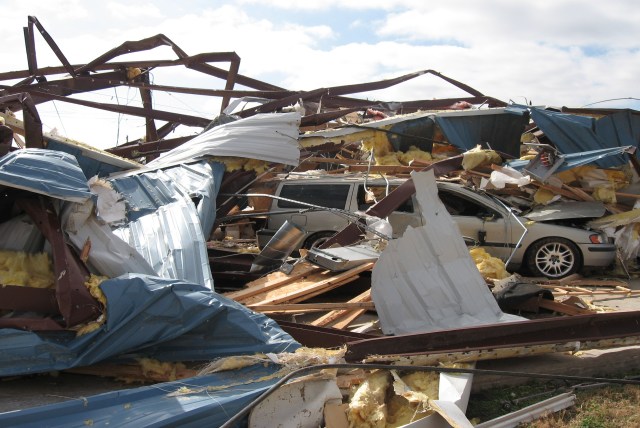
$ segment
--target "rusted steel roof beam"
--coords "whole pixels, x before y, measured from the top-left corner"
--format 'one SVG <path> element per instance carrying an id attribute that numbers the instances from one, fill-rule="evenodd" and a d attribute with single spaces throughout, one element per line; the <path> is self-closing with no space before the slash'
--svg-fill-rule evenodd
<path id="1" fill-rule="evenodd" d="M 640 323 L 640 311 L 624 312 L 602 313 L 504 323 L 465 328 L 371 339 L 349 343 L 345 358 L 349 361 L 359 361 L 371 355 L 413 355 L 433 353 L 469 351 L 473 350 L 564 343 L 578 341 L 593 341 L 636 336 L 640 335 L 637 328 Z"/>
<path id="2" fill-rule="evenodd" d="M 344 116 L 350 113 L 364 110 L 361 108 L 351 108 L 349 109 L 345 109 L 303 116 L 301 119 L 300 127 L 311 126 L 317 126 Z"/>
<path id="3" fill-rule="evenodd" d="M 278 325 L 285 331 L 291 335 L 294 339 L 306 347 L 316 347 L 329 348 L 340 347 L 348 343 L 373 338 L 377 336 L 363 333 L 356 333 L 345 330 L 314 326 L 287 321 L 277 320 Z"/>
<path id="4" fill-rule="evenodd" d="M 491 107 L 502 107 L 507 105 L 507 103 L 488 96 L 452 98 L 427 100 L 388 102 L 362 99 L 347 97 L 339 97 L 329 96 L 322 99 L 324 106 L 328 108 L 382 108 L 405 113 L 409 113 L 421 110 L 444 110 L 449 108 L 457 102 L 467 102 L 471 104 L 485 104 Z"/>
<path id="5" fill-rule="evenodd" d="M 119 86 L 126 82 L 126 71 L 115 71 L 89 77 L 79 76 L 75 78 L 64 79 L 27 85 L 18 85 L 10 87 L 5 87 L 0 93 L 0 95 L 22 92 L 36 93 L 37 92 L 61 96 L 65 96 Z M 39 104 L 50 100 L 46 97 L 34 97 L 34 103 Z"/>
<path id="6" fill-rule="evenodd" d="M 42 127 L 42 122 L 37 111 L 35 104 L 29 93 L 19 93 L 4 96 L 0 96 L 0 105 L 9 105 L 13 103 L 16 103 L 20 105 L 23 111 L 24 127 L 26 146 L 30 148 L 43 148 L 44 146 Z"/>
<path id="7" fill-rule="evenodd" d="M 53 39 L 38 20 L 35 16 L 28 16 L 28 30 L 32 38 L 33 34 L 33 26 L 35 25 L 38 29 L 41 35 L 58 58 L 63 65 L 65 71 L 74 76 L 76 73 L 73 68 L 64 55 Z M 35 54 L 35 46 L 34 48 L 34 56 Z"/>
<path id="8" fill-rule="evenodd" d="M 56 287 L 56 297 L 59 309 L 64 319 L 65 326 L 69 327 L 95 319 L 101 314 L 100 304 L 93 298 L 84 284 L 91 274 L 76 254 L 66 242 L 58 217 L 51 201 L 41 196 L 36 198 L 20 198 L 15 202 L 31 217 L 51 246 L 53 257 L 53 263 Z"/>
<path id="9" fill-rule="evenodd" d="M 127 145 L 110 148 L 106 150 L 111 153 L 118 156 L 131 159 L 142 157 L 150 155 L 160 154 L 175 148 L 187 141 L 193 138 L 193 136 L 186 136 L 184 137 L 179 137 L 171 139 L 167 139 L 135 144 L 127 144 Z"/>
<path id="10" fill-rule="evenodd" d="M 35 91 L 31 95 L 58 101 L 90 107 L 118 113 L 128 114 L 133 116 L 146 117 L 150 114 L 154 119 L 172 122 L 177 122 L 184 125 L 199 127 L 206 127 L 212 119 L 157 110 L 149 112 L 142 108 L 130 106 L 117 105 L 93 102 L 58 96 Z"/>

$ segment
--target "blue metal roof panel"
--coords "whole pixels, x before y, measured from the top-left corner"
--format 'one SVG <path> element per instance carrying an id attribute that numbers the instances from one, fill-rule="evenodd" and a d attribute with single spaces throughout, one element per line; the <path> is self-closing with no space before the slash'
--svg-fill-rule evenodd
<path id="1" fill-rule="evenodd" d="M 168 174 L 161 170 L 120 177 L 109 180 L 113 186 L 127 201 L 127 216 L 130 221 L 124 226 L 114 230 L 115 234 L 137 250 L 150 264 L 158 275 L 166 278 L 181 279 L 203 285 L 213 289 L 213 282 L 206 247 L 206 242 L 198 212 L 190 197 L 189 192 L 180 183 L 188 178 L 188 175 L 177 181 L 174 177 L 184 169 L 180 167 L 180 171 Z M 200 176 L 204 187 L 212 190 L 214 183 Z"/>
<path id="2" fill-rule="evenodd" d="M 260 394 L 277 382 L 278 378 L 271 376 L 280 368 L 272 365 L 265 367 L 261 364 L 239 370 L 235 370 L 126 390 L 117 391 L 51 405 L 0 414 L 0 425 L 5 426 L 40 427 L 74 427 L 83 428 L 87 426 L 142 427 L 178 426 L 183 427 L 218 427 L 241 410 Z"/>
<path id="3" fill-rule="evenodd" d="M 73 331 L 62 331 L 37 333 L 6 328 L 0 330 L 0 341 L 2 345 L 0 356 L 0 377 L 67 369 L 73 367 L 90 365 L 117 356 L 144 356 L 171 361 L 209 361 L 223 356 L 288 351 L 292 352 L 300 346 L 271 319 L 248 309 L 238 303 L 196 284 L 136 274 L 132 274 L 104 281 L 100 286 L 107 299 L 107 322 L 96 330 L 78 337 Z"/>
<path id="4" fill-rule="evenodd" d="M 84 202 L 93 197 L 88 186 L 86 177 L 80 168 L 76 159 L 72 156 L 63 152 L 41 149 L 23 149 L 11 152 L 0 158 L 0 185 L 21 189 L 55 198 L 76 202 Z"/>

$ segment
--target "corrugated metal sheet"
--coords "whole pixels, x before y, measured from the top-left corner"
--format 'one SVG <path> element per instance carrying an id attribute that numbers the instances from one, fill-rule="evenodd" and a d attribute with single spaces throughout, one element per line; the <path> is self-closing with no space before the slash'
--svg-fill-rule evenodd
<path id="1" fill-rule="evenodd" d="M 220 187 L 225 170 L 225 164 L 215 162 L 209 163 L 204 161 L 199 163 L 181 165 L 163 170 L 167 175 L 171 177 L 181 186 L 186 189 L 197 210 L 204 236 L 206 238 L 211 235 L 216 216 L 216 197 Z"/>
<path id="2" fill-rule="evenodd" d="M 432 331 L 508 321 L 522 320 L 522 318 L 506 314 L 501 311 L 474 263 L 456 225 L 437 196 L 437 188 L 433 172 L 411 173 L 416 189 L 416 194 L 424 219 L 424 227 L 408 228 L 402 237 L 389 242 L 373 269 L 372 278 L 372 296 L 378 312 L 382 329 L 385 334 L 402 334 Z"/>
<path id="3" fill-rule="evenodd" d="M 115 190 L 124 196 L 128 205 L 127 214 L 130 221 L 123 227 L 117 228 L 114 233 L 138 251 L 153 268 L 157 275 L 166 278 L 181 279 L 203 285 L 213 289 L 213 282 L 206 247 L 206 240 L 203 233 L 198 213 L 187 191 L 172 177 L 161 170 L 116 178 L 110 180 Z"/>
<path id="4" fill-rule="evenodd" d="M 84 202 L 92 196 L 87 183 L 87 179 L 73 156 L 62 152 L 43 149 L 23 149 L 11 152 L 0 158 L 0 185 L 21 189 L 55 198 L 76 202 Z"/>
<path id="5" fill-rule="evenodd" d="M 229 156 L 255 159 L 295 166 L 299 165 L 299 155 L 298 140 L 300 117 L 299 113 L 280 113 L 276 114 L 258 114 L 254 116 L 218 126 L 199 135 L 157 159 L 147 164 L 148 168 L 162 168 L 183 163 L 189 163 L 207 156 Z"/>
<path id="6" fill-rule="evenodd" d="M 96 330 L 78 337 L 74 331 L 62 331 L 38 334 L 33 332 L 5 328 L 0 330 L 0 341 L 2 345 L 0 356 L 0 376 L 8 376 L 47 372 L 94 364 L 103 360 L 125 354 L 130 358 L 145 356 L 165 361 L 209 361 L 223 356 L 275 352 L 293 351 L 300 346 L 272 320 L 197 284 L 140 275 L 129 275 L 104 281 L 100 286 L 107 299 L 107 322 Z"/>
<path id="7" fill-rule="evenodd" d="M 532 117 L 536 124 L 563 154 L 570 154 L 584 152 L 593 152 L 603 149 L 614 149 L 629 146 L 637 147 L 640 142 L 640 118 L 627 112 L 622 112 L 597 120 L 593 118 L 549 111 L 537 108 L 531 108 Z M 619 166 L 627 162 L 623 155 L 613 156 L 594 160 L 593 163 L 604 168 Z"/>
<path id="8" fill-rule="evenodd" d="M 503 152 L 515 157 L 520 157 L 520 138 L 529 120 L 529 115 L 526 109 L 512 107 L 503 109 L 470 110 L 461 112 L 440 114 L 435 117 L 436 122 L 450 143 L 464 150 L 469 150 L 474 148 L 478 145 L 485 149 L 491 149 Z"/>
<path id="9" fill-rule="evenodd" d="M 105 151 L 60 137 L 53 138 L 49 137 L 45 137 L 46 144 L 47 149 L 61 151 L 75 156 L 81 169 L 87 178 L 95 176 L 104 177 L 116 172 L 140 168 L 142 165 L 132 160 L 121 158 Z"/>
<path id="10" fill-rule="evenodd" d="M 0 414 L 0 425 L 4 427 L 14 426 L 39 428 L 45 426 L 51 428 L 84 428 L 88 426 L 101 427 L 208 427 L 212 428 L 219 427 L 279 380 L 278 378 L 270 378 L 280 367 L 256 365 L 245 369 L 216 373 L 212 375 L 191 378 L 178 381 L 107 393 L 35 408 Z"/>
<path id="11" fill-rule="evenodd" d="M 618 147 L 602 149 L 576 153 L 564 154 L 564 162 L 554 171 L 558 172 L 579 166 L 593 163 L 598 164 L 602 163 L 607 157 L 612 156 L 615 158 L 622 157 L 624 153 L 630 149 L 630 146 Z M 517 170 L 522 171 L 531 162 L 528 160 L 518 160 L 512 160 L 507 162 L 506 165 Z M 617 160 L 612 163 L 617 163 Z"/>

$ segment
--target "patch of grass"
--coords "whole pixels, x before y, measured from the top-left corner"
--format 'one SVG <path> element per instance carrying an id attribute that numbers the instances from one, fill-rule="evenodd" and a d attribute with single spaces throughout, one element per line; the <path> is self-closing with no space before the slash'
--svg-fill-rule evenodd
<path id="1" fill-rule="evenodd" d="M 640 427 L 640 386 L 630 385 L 609 385 L 601 387 L 575 390 L 576 404 L 572 407 L 523 425 L 528 428 L 617 428 Z M 469 419 L 476 418 L 482 422 L 501 416 L 569 390 L 569 386 L 565 384 L 549 382 L 551 383 L 531 383 L 521 386 L 505 388 L 497 388 L 472 395 L 468 406 L 467 415 Z"/>

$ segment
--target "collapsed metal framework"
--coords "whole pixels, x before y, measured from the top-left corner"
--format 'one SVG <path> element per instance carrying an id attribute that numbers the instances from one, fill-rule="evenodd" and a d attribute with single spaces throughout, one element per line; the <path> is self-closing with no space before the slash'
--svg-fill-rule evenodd
<path id="1" fill-rule="evenodd" d="M 314 126 L 321 125 L 352 112 L 372 108 L 392 109 L 401 113 L 449 108 L 457 103 L 483 104 L 493 107 L 506 106 L 504 102 L 485 95 L 471 87 L 432 70 L 423 70 L 394 78 L 372 82 L 319 88 L 308 91 L 292 91 L 239 73 L 240 57 L 234 52 L 212 52 L 189 55 L 169 38 L 162 34 L 135 41 L 127 41 L 85 64 L 71 64 L 53 39 L 36 17 L 30 15 L 24 31 L 27 60 L 27 70 L 0 73 L 0 82 L 20 80 L 10 85 L 0 85 L 0 110 L 24 111 L 33 117 L 36 105 L 51 101 L 70 103 L 117 113 L 146 118 L 145 137 L 108 151 L 123 157 L 135 157 L 143 153 L 151 154 L 172 149 L 183 143 L 187 138 L 166 139 L 170 132 L 180 125 L 204 128 L 211 122 L 211 118 L 175 113 L 156 109 L 153 105 L 153 91 L 221 97 L 221 112 L 229 106 L 230 100 L 246 97 L 260 98 L 266 101 L 261 105 L 240 112 L 236 115 L 243 118 L 259 113 L 276 112 L 299 101 L 308 107 L 300 126 Z M 469 94 L 465 97 L 390 103 L 345 97 L 351 94 L 387 88 L 426 74 L 434 75 Z M 155 68 L 181 66 L 225 81 L 224 89 L 194 88 L 152 84 L 148 76 Z M 138 107 L 81 100 L 71 96 L 121 86 L 139 89 L 143 107 Z M 126 54 L 151 50 L 168 45 L 176 55 L 176 59 L 141 60 L 116 62 L 111 60 Z M 62 65 L 53 67 L 39 67 L 35 47 L 35 33 L 39 32 Z M 33 131 L 26 135 L 27 147 L 43 147 L 42 137 Z M 228 69 L 221 68 L 209 63 L 228 63 Z M 69 76 L 50 80 L 52 76 L 61 74 Z M 234 89 L 237 84 L 250 89 Z M 166 122 L 157 128 L 156 120 Z M 28 105 L 21 101 L 31 98 Z"/>

